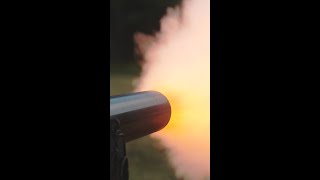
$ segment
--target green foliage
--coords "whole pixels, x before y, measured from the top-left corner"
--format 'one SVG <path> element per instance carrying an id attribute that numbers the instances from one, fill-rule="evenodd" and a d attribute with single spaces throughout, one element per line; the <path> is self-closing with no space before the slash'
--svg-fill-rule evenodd
<path id="1" fill-rule="evenodd" d="M 139 139 L 132 142 L 128 143 L 127 148 L 127 153 L 129 160 L 129 172 L 130 180 L 169 180 L 175 180 L 174 172 L 166 160 L 167 157 L 165 156 L 164 151 L 159 151 L 161 150 L 154 148 L 158 146 L 157 142 L 149 137 L 146 137 Z"/>

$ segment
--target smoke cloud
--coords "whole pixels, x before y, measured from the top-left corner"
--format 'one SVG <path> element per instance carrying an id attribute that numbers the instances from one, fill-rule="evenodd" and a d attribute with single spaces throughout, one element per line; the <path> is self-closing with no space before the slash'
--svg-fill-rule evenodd
<path id="1" fill-rule="evenodd" d="M 160 92 L 167 96 L 172 106 L 172 117 L 167 127 L 151 136 L 159 139 L 166 148 L 170 162 L 176 171 L 176 176 L 180 178 L 193 180 L 210 179 L 210 0 L 184 0 L 181 6 L 174 8 L 169 8 L 166 15 L 161 21 L 161 30 L 153 36 L 149 36 L 138 33 L 135 37 L 138 44 L 137 48 L 143 58 L 142 69 L 142 73 L 135 91 L 155 90 Z"/>

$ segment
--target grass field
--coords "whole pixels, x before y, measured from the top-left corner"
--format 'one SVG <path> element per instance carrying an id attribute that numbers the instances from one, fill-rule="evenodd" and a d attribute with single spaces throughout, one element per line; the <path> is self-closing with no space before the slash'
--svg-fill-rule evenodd
<path id="1" fill-rule="evenodd" d="M 161 146 L 157 141 L 148 136 L 133 141 L 127 144 L 127 154 L 129 162 L 129 180 L 176 180 L 173 170 L 168 163 L 167 159 Z M 138 77 L 139 73 L 139 68 L 135 65 L 111 65 L 110 83 L 110 96 L 113 95 L 127 93 L 132 91 L 133 87 L 132 83 L 133 79 Z"/>

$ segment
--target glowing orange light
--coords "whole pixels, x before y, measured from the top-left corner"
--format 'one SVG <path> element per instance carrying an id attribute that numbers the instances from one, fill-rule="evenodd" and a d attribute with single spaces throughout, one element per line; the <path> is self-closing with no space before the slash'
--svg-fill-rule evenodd
<path id="1" fill-rule="evenodd" d="M 148 47 L 144 47 L 144 58 L 143 71 L 137 87 L 135 91 L 154 90 L 161 92 L 169 99 L 172 109 L 172 116 L 168 125 L 162 130 L 152 135 L 152 137 L 159 138 L 164 145 L 169 150 L 168 153 L 169 158 L 176 171 L 177 176 L 182 177 L 186 179 L 199 180 L 210 177 L 210 75 L 210 0 L 185 0 L 181 9 L 170 9 L 165 17 L 161 20 L 161 31 L 153 37 L 148 38 Z M 138 40 L 145 39 L 140 37 Z"/>

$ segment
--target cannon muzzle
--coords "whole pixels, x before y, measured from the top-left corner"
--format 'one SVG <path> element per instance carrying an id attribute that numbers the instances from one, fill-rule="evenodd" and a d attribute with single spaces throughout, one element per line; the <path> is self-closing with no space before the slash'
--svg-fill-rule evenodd
<path id="1" fill-rule="evenodd" d="M 110 121 L 118 121 L 120 126 L 121 131 L 124 135 L 126 143 L 136 139 L 150 134 L 160 130 L 165 127 L 168 123 L 170 119 L 171 115 L 171 107 L 169 102 L 167 98 L 162 94 L 158 92 L 154 91 L 148 91 L 144 92 L 132 93 L 126 95 L 112 96 L 110 98 Z"/>

